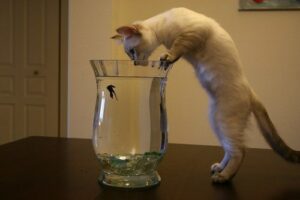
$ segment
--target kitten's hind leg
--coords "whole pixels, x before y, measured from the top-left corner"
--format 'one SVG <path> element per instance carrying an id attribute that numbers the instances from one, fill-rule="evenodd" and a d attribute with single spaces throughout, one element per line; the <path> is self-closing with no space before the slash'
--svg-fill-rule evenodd
<path id="1" fill-rule="evenodd" d="M 232 112 L 237 109 L 237 107 L 233 107 L 229 108 L 229 105 L 226 105 L 226 109 L 224 109 L 224 104 L 219 111 L 216 107 L 211 107 L 210 119 L 214 130 L 224 149 L 225 153 L 223 160 L 219 163 L 213 164 L 211 168 L 212 176 L 212 181 L 216 183 L 222 183 L 230 180 L 237 172 L 243 160 L 244 154 L 243 133 L 247 123 L 250 112 L 249 108 L 246 102 L 243 106 L 239 105 L 238 107 L 238 112 Z"/>
<path id="2" fill-rule="evenodd" d="M 211 126 L 214 132 L 222 146 L 223 146 L 224 136 L 222 132 L 221 131 L 221 127 L 220 129 L 219 124 L 216 115 L 217 111 L 216 107 L 214 103 L 211 103 L 210 108 L 210 113 L 209 111 L 210 116 L 209 117 Z M 230 159 L 230 154 L 225 151 L 224 157 L 220 163 L 218 162 L 213 164 L 210 169 L 211 171 L 211 175 L 215 174 L 216 173 L 220 173 L 225 167 Z"/>

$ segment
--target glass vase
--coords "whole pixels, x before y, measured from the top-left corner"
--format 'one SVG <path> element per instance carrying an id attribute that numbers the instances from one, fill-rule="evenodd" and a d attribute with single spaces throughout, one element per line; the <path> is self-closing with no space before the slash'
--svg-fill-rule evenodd
<path id="1" fill-rule="evenodd" d="M 162 159 L 166 151 L 168 140 L 167 116 L 165 102 L 165 90 L 168 72 L 171 67 L 165 68 L 161 67 L 159 61 L 145 61 L 139 62 L 128 60 L 90 60 L 91 64 L 95 74 L 97 87 L 97 95 L 93 127 L 93 146 L 97 157 L 100 162 L 101 168 L 101 172 L 98 179 L 101 184 L 115 187 L 128 188 L 140 188 L 153 186 L 158 184 L 161 179 L 157 171 L 157 166 Z"/>

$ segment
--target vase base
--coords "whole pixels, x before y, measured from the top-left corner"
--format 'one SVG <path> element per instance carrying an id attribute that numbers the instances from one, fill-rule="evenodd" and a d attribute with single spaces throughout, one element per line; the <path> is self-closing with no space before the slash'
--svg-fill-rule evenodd
<path id="1" fill-rule="evenodd" d="M 157 171 L 152 172 L 154 173 L 136 176 L 123 176 L 111 174 L 103 173 L 103 174 L 99 176 L 98 181 L 102 184 L 106 185 L 107 186 L 122 188 L 141 188 L 152 187 L 157 185 L 160 183 L 161 179 Z"/>

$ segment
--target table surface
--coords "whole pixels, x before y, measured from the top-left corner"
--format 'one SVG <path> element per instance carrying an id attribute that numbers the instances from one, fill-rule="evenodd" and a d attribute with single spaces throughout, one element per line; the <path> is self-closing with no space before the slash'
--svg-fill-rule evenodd
<path id="1" fill-rule="evenodd" d="M 91 140 L 41 137 L 31 137 L 0 146 L 0 200 L 23 199 L 65 199 L 79 200 L 100 199 L 118 200 L 123 199 L 180 200 L 203 199 L 207 200 L 212 199 L 265 199 L 300 199 L 300 165 L 292 164 L 286 162 L 270 150 L 248 149 L 244 162 L 239 172 L 231 183 L 220 185 L 212 184 L 210 179 L 209 172 L 210 165 L 222 158 L 223 152 L 220 147 L 174 144 L 169 144 L 167 152 L 158 169 L 162 179 L 160 185 L 149 189 L 127 190 L 100 186 L 97 181 L 100 168 L 99 164 L 94 153 Z"/>

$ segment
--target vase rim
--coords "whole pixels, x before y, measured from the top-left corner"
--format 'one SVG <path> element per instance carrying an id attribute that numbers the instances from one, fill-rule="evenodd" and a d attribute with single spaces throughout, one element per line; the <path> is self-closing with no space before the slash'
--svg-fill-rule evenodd
<path id="1" fill-rule="evenodd" d="M 172 63 L 166 67 L 165 68 L 164 63 L 159 60 L 140 60 L 112 59 L 91 59 L 90 62 L 93 69 L 96 77 L 143 77 L 147 78 L 154 77 L 158 77 L 162 78 L 167 77 L 169 71 L 172 67 Z"/>

